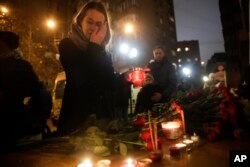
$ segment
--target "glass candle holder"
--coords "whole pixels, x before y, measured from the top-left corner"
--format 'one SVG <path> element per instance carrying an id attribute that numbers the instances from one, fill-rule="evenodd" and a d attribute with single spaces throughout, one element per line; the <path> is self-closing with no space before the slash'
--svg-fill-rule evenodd
<path id="1" fill-rule="evenodd" d="M 182 135 L 182 131 L 180 122 L 178 121 L 172 121 L 170 122 L 163 122 L 161 123 L 162 129 L 162 130 L 167 139 L 177 139 Z"/>
<path id="2" fill-rule="evenodd" d="M 97 163 L 97 167 L 110 167 L 111 161 L 107 159 L 102 159 L 104 160 L 99 160 Z"/>
<path id="3" fill-rule="evenodd" d="M 169 147 L 169 151 L 171 156 L 179 156 L 184 152 L 186 151 L 186 144 L 180 143 L 176 144 L 175 144 Z"/>
<path id="4" fill-rule="evenodd" d="M 152 160 L 148 158 L 143 158 L 145 159 L 140 159 L 138 162 L 138 167 L 151 167 L 152 161 Z"/>
<path id="5" fill-rule="evenodd" d="M 137 163 L 137 161 L 129 158 L 125 161 L 123 161 L 121 167 L 136 167 Z"/>
<path id="6" fill-rule="evenodd" d="M 193 141 L 189 139 L 186 139 L 182 141 L 184 142 L 182 143 L 186 144 L 186 150 L 187 152 L 192 150 L 193 144 L 194 142 Z"/>

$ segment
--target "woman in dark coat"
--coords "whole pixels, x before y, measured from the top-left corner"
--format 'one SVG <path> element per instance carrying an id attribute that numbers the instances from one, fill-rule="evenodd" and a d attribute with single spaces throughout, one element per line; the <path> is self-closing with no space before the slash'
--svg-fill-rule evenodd
<path id="1" fill-rule="evenodd" d="M 105 50 L 110 38 L 110 32 L 108 19 L 106 10 L 103 4 L 100 2 L 93 1 L 86 4 L 79 12 L 74 19 L 69 36 L 61 41 L 59 46 L 60 60 L 66 74 L 66 83 L 63 101 L 59 121 L 58 130 L 59 134 L 63 135 L 70 134 L 79 129 L 83 126 L 86 120 L 90 115 L 95 114 L 99 118 L 109 118 L 111 115 L 111 100 L 110 95 L 114 85 L 115 76 L 110 55 Z"/>

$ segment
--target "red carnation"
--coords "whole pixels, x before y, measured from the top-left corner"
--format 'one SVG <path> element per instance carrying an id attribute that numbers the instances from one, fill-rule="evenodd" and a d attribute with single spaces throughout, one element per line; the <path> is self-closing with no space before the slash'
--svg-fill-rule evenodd
<path id="1" fill-rule="evenodd" d="M 145 116 L 143 115 L 139 115 L 132 121 L 133 125 L 140 126 L 145 126 L 145 121 L 146 123 Z"/>
<path id="2" fill-rule="evenodd" d="M 150 140 L 151 137 L 149 128 L 146 128 L 142 129 L 142 130 L 140 134 L 140 136 L 141 140 L 145 141 Z"/>

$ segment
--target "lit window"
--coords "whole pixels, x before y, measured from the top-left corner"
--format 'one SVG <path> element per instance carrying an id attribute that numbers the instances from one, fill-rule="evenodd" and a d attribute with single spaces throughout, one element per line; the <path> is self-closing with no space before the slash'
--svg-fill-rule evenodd
<path id="1" fill-rule="evenodd" d="M 172 63 L 172 64 L 175 68 L 176 70 L 177 68 L 177 64 L 176 63 Z"/>
<path id="2" fill-rule="evenodd" d="M 177 48 L 177 52 L 180 52 L 181 50 L 181 48 Z"/>
<path id="3" fill-rule="evenodd" d="M 173 16 L 169 17 L 169 20 L 173 22 L 174 22 L 174 18 L 172 17 Z"/>
<path id="4" fill-rule="evenodd" d="M 198 61 L 198 58 L 193 59 L 196 61 Z"/>
<path id="5" fill-rule="evenodd" d="M 181 62 L 183 60 L 179 59 L 178 58 L 178 62 Z"/>
<path id="6" fill-rule="evenodd" d="M 171 50 L 172 55 L 175 56 L 176 56 L 176 52 L 173 50 Z"/>
<path id="7" fill-rule="evenodd" d="M 189 48 L 187 47 L 185 47 L 185 51 L 189 51 Z"/>
<path id="8" fill-rule="evenodd" d="M 163 20 L 164 19 L 160 18 L 160 24 L 163 24 Z"/>

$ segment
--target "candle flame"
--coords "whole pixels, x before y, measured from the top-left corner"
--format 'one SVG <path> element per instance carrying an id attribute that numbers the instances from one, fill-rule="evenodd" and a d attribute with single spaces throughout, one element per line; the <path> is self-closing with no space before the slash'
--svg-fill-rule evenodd
<path id="1" fill-rule="evenodd" d="M 92 167 L 93 165 L 90 160 L 91 159 L 86 159 L 76 167 Z"/>
<path id="2" fill-rule="evenodd" d="M 163 122 L 162 124 L 162 128 L 165 129 L 170 129 L 179 128 L 180 127 L 180 123 L 178 122 Z"/>
<path id="3" fill-rule="evenodd" d="M 132 165 L 132 161 L 133 163 L 132 159 L 128 158 L 130 159 L 127 159 L 127 163 L 128 165 Z"/>
<path id="4" fill-rule="evenodd" d="M 175 146 L 180 148 L 185 147 L 186 147 L 186 144 L 181 143 L 177 143 L 176 145 L 175 143 Z"/>

